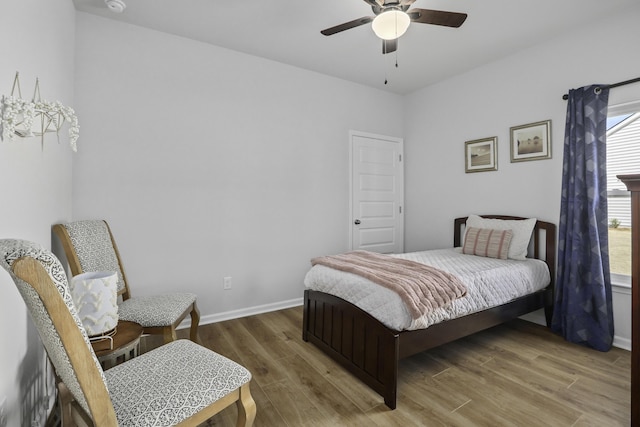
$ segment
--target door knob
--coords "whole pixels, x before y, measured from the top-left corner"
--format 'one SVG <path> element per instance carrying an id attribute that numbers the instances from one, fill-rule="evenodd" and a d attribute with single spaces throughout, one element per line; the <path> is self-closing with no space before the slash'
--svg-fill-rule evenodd
<path id="1" fill-rule="evenodd" d="M 354 222 L 355 225 L 357 225 L 361 224 L 361 221 L 358 219 L 357 218 Z"/>

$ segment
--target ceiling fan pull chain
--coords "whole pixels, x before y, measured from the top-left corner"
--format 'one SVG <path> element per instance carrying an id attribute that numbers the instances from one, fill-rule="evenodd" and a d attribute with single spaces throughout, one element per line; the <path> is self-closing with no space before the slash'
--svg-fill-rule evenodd
<path id="1" fill-rule="evenodd" d="M 384 83 L 386 86 L 388 83 L 388 70 L 387 59 L 383 57 L 384 70 L 384 74 L 385 78 Z"/>

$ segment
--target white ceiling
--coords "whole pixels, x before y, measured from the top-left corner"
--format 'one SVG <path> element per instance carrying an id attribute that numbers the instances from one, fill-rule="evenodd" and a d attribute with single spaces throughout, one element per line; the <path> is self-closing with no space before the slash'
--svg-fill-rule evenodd
<path id="1" fill-rule="evenodd" d="M 639 0 L 417 0 L 411 7 L 463 12 L 469 15 L 465 23 L 458 29 L 413 23 L 405 35 L 399 39 L 397 54 L 381 55 L 381 43 L 368 24 L 327 37 L 320 34 L 320 30 L 372 14 L 370 6 L 362 0 L 123 0 L 128 6 L 122 15 L 111 12 L 102 0 L 73 0 L 77 10 L 204 42 L 400 94 L 406 94 L 456 74 L 461 73 L 559 35 L 613 13 Z M 393 66 L 397 58 L 398 67 Z"/>

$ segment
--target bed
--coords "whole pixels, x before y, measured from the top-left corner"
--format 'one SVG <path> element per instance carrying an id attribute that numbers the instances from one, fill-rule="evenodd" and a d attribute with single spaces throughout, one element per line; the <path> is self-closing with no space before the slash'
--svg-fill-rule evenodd
<path id="1" fill-rule="evenodd" d="M 398 363 L 402 359 L 508 321 L 539 309 L 544 309 L 547 325 L 550 324 L 553 307 L 553 294 L 555 271 L 556 239 L 556 226 L 548 222 L 537 220 L 526 249 L 527 257 L 543 261 L 548 273 L 548 284 L 532 292 L 492 307 L 430 325 L 424 329 L 400 330 L 387 326 L 380 320 L 351 302 L 329 293 L 307 288 L 304 293 L 303 324 L 303 340 L 313 344 L 382 396 L 386 405 L 392 410 L 396 407 L 398 372 Z M 462 246 L 467 217 L 454 219 L 454 248 Z M 523 217 L 500 215 L 482 215 L 483 219 L 511 220 L 527 220 Z"/>

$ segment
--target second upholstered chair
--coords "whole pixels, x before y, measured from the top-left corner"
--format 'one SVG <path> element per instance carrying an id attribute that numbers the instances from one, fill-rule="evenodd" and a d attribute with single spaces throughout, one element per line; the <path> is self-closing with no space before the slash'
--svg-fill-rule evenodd
<path id="1" fill-rule="evenodd" d="M 52 253 L 36 243 L 12 239 L 2 239 L 0 243 L 0 266 L 9 273 L 22 297 L 46 349 L 49 358 L 60 380 L 59 389 L 66 397 L 60 400 L 67 402 L 62 409 L 62 426 L 86 425 L 97 427 L 141 427 L 198 426 L 235 402 L 237 409 L 237 426 L 250 427 L 255 419 L 256 407 L 250 392 L 251 373 L 241 365 L 189 340 L 177 340 L 159 347 L 103 372 L 74 304 L 62 264 Z"/>
<path id="2" fill-rule="evenodd" d="M 190 339 L 195 342 L 199 342 L 198 329 L 200 316 L 196 303 L 196 295 L 192 293 L 175 293 L 160 295 L 137 297 L 132 296 L 123 265 L 112 233 L 106 221 L 102 220 L 86 220 L 53 225 L 53 231 L 62 244 L 73 277 L 83 272 L 100 271 L 115 271 L 118 276 L 118 293 L 121 298 L 118 309 L 119 320 L 131 321 L 142 325 L 145 334 L 162 334 L 165 342 L 169 342 L 177 339 L 176 328 L 184 320 L 187 315 L 191 315 Z"/>

